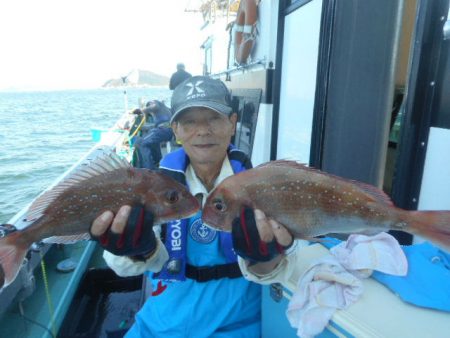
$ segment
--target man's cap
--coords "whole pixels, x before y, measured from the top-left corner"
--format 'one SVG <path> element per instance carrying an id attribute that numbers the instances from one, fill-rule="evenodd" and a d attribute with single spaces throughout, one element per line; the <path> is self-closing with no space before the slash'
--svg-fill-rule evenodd
<path id="1" fill-rule="evenodd" d="M 188 108 L 197 107 L 202 107 L 211 109 L 223 115 L 229 116 L 232 113 L 230 92 L 222 81 L 205 76 L 194 76 L 184 81 L 174 89 L 171 101 L 172 113 L 171 123 L 177 120 L 182 112 Z"/>
<path id="2" fill-rule="evenodd" d="M 184 63 L 178 63 L 177 65 L 177 69 L 185 69 L 185 67 Z"/>

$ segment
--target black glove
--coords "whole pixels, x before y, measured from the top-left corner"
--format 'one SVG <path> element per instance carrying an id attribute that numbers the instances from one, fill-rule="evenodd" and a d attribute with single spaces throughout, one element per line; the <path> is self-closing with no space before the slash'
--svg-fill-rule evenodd
<path id="1" fill-rule="evenodd" d="M 255 219 L 254 212 L 251 208 L 243 208 L 241 211 L 241 215 L 232 222 L 232 232 L 233 246 L 236 253 L 238 255 L 253 262 L 265 262 L 270 260 L 284 252 L 285 248 L 278 243 L 275 239 L 268 243 L 264 242 L 260 238 Z"/>
<path id="2" fill-rule="evenodd" d="M 130 258 L 137 260 L 144 261 L 148 255 L 154 252 L 157 244 L 156 237 L 153 230 L 153 226 L 154 218 L 152 213 L 146 212 L 143 206 L 137 206 L 132 208 L 132 209 L 123 233 L 119 234 L 112 232 L 110 228 L 104 232 L 101 236 L 95 236 L 91 234 L 92 238 L 97 241 L 104 249 L 118 256 L 130 256 Z"/>

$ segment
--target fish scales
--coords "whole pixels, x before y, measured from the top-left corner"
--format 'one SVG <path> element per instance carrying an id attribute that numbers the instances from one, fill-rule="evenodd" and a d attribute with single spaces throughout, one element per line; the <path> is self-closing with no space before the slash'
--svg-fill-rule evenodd
<path id="1" fill-rule="evenodd" d="M 186 187 L 167 176 L 159 172 L 131 167 L 129 163 L 121 159 L 111 149 L 106 149 L 98 156 L 83 163 L 71 174 L 54 187 L 36 199 L 27 212 L 26 221 L 30 223 L 24 229 L 13 232 L 4 238 L 0 238 L 0 288 L 10 284 L 17 275 L 23 259 L 32 243 L 43 240 L 54 243 L 67 243 L 82 239 L 88 239 L 90 225 L 103 211 L 110 210 L 115 213 L 124 205 L 136 206 L 143 205 L 146 211 L 153 213 L 156 225 L 170 220 L 186 218 L 196 213 L 200 207 L 196 198 L 190 194 Z"/>
<path id="2" fill-rule="evenodd" d="M 59 196 L 58 200 L 50 204 L 44 213 L 44 217 L 39 223 L 44 224 L 40 236 L 44 238 L 52 236 L 64 236 L 76 234 L 86 230 L 94 219 L 104 211 L 111 210 L 115 212 L 123 205 L 130 205 L 145 204 L 145 200 L 141 198 L 142 194 L 137 188 L 139 183 L 141 183 L 137 177 L 141 176 L 141 181 L 144 175 L 135 170 L 127 169 L 117 169 L 98 177 L 92 177 L 85 180 L 82 185 L 76 185 L 68 188 Z M 64 224 L 64 227 L 59 225 Z"/>
<path id="3" fill-rule="evenodd" d="M 343 180 L 339 181 L 313 170 L 291 170 L 286 172 L 283 167 L 274 166 L 266 169 L 269 179 L 261 181 L 257 174 L 241 175 L 244 182 L 246 194 L 253 197 L 247 204 L 254 208 L 265 210 L 268 217 L 273 217 L 290 228 L 297 236 L 316 236 L 324 232 L 334 230 L 336 223 L 346 217 L 351 218 L 360 218 L 361 226 L 365 227 L 369 225 L 366 220 L 369 216 L 373 219 L 373 223 L 380 224 L 387 213 L 384 205 L 374 205 L 375 199 L 365 191 L 351 183 Z M 304 224 L 307 228 L 303 228 L 299 233 L 295 225 L 299 223 Z M 319 230 L 319 226 L 329 224 L 330 230 L 323 227 Z M 387 229 L 388 225 L 380 225 L 380 229 Z M 297 211 L 301 209 L 301 214 Z M 350 228 L 354 231 L 358 229 Z"/>
<path id="4" fill-rule="evenodd" d="M 450 211 L 408 211 L 395 207 L 387 195 L 379 189 L 364 183 L 353 181 L 312 169 L 293 161 L 272 161 L 226 179 L 210 193 L 203 209 L 203 222 L 214 228 L 230 232 L 232 221 L 238 217 L 243 206 L 262 210 L 266 215 L 282 224 L 297 238 L 309 238 L 332 233 L 363 233 L 370 234 L 390 230 L 401 230 L 427 237 L 445 248 L 450 248 Z"/>

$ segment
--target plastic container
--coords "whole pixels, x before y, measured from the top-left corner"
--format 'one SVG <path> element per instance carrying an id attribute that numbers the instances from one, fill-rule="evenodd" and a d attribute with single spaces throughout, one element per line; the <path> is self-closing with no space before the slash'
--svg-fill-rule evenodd
<path id="1" fill-rule="evenodd" d="M 105 129 L 91 128 L 91 132 L 92 140 L 95 142 L 99 142 L 108 143 L 116 139 L 122 135 L 125 131 L 123 130 L 115 129 L 117 130 L 109 129 Z"/>
<path id="2" fill-rule="evenodd" d="M 108 132 L 108 130 L 107 129 L 103 129 L 91 128 L 91 132 L 92 140 L 95 142 L 100 142 L 102 135 L 102 133 Z"/>

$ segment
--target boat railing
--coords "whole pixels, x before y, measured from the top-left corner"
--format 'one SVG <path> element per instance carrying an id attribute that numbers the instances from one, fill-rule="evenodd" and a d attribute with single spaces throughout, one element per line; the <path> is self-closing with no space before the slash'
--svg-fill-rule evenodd
<path id="1" fill-rule="evenodd" d="M 128 161 L 131 156 L 127 153 L 132 152 L 127 135 L 127 129 L 132 123 L 132 119 L 136 116 L 127 111 L 116 123 L 111 129 L 102 131 L 103 135 L 91 149 L 66 171 L 61 175 L 48 187 L 43 191 L 33 200 L 10 219 L 8 223 L 13 224 L 19 230 L 29 226 L 30 222 L 26 222 L 26 215 L 29 208 L 38 197 L 50 190 L 87 161 L 97 156 L 101 153 L 103 148 L 108 147 L 113 148 L 120 156 L 126 157 Z M 22 301 L 33 293 L 35 288 L 34 271 L 52 245 L 53 244 L 35 243 L 31 248 L 22 264 L 21 268 L 17 277 L 11 284 L 4 288 L 0 289 L 0 318 L 11 303 L 15 301 Z"/>

